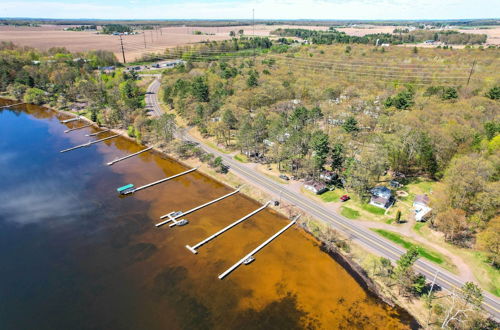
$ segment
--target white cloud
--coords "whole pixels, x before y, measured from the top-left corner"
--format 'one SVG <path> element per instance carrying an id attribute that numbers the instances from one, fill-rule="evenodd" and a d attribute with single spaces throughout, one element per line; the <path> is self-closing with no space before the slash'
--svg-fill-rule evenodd
<path id="1" fill-rule="evenodd" d="M 72 3 L 52 1 L 8 1 L 0 4 L 0 16 L 13 17 L 87 18 L 134 19 L 180 19 L 184 18 L 205 19 L 250 18 L 255 8 L 256 18 L 263 19 L 414 19 L 475 18 L 500 17 L 500 9 L 497 0 L 478 0 L 473 2 L 468 0 L 334 0 L 265 0 L 243 1 L 186 1 L 171 3 L 164 1 L 150 2 L 143 4 L 137 0 L 131 0 L 120 5 L 113 5 L 109 3 L 97 4 L 81 2 L 77 3 Z"/>

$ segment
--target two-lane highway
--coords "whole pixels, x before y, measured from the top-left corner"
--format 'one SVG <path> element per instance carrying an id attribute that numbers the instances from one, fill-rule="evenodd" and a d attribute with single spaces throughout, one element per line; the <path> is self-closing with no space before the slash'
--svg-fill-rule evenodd
<path id="1" fill-rule="evenodd" d="M 232 157 L 206 145 L 201 141 L 185 132 L 179 135 L 185 140 L 198 143 L 204 150 L 222 158 L 226 164 L 230 166 L 231 170 L 246 180 L 251 184 L 282 198 L 307 213 L 339 230 L 361 245 L 366 247 L 382 256 L 396 261 L 406 250 L 364 228 L 352 221 L 340 215 L 327 210 L 315 201 L 298 193 L 288 190 L 286 186 L 280 184 L 233 159 Z M 421 273 L 426 276 L 429 281 L 436 277 L 436 284 L 445 289 L 451 291 L 461 287 L 465 283 L 452 274 L 438 266 L 420 258 L 414 267 Z M 484 301 L 483 306 L 496 320 L 500 320 L 500 300 L 488 292 L 483 292 L 484 296 Z M 155 79 L 148 89 L 151 92 L 146 99 L 147 104 L 152 108 L 157 115 L 161 114 L 162 110 L 158 102 L 157 95 L 160 85 L 159 80 Z"/>

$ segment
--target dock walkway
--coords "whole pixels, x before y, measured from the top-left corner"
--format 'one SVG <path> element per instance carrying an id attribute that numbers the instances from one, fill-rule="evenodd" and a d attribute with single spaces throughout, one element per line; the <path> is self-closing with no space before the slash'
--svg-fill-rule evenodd
<path id="1" fill-rule="evenodd" d="M 69 132 L 85 128 L 92 126 L 94 124 L 89 124 L 82 126 L 78 127 L 65 130 L 64 133 L 69 133 Z"/>
<path id="2" fill-rule="evenodd" d="M 80 145 L 70 148 L 59 151 L 62 153 L 85 147 L 107 140 L 120 136 L 117 134 L 102 139 L 90 142 Z"/>
<path id="3" fill-rule="evenodd" d="M 198 253 L 197 249 L 223 233 L 256 214 L 266 208 L 272 202 L 267 202 L 266 204 L 250 213 L 238 220 L 234 222 L 205 239 L 198 243 L 193 246 L 186 245 L 186 248 L 192 252 L 193 254 L 197 254 Z"/>
<path id="4" fill-rule="evenodd" d="M 125 195 L 131 194 L 136 192 L 150 187 L 170 180 L 189 173 L 194 171 L 198 169 L 198 167 L 196 167 L 178 174 L 165 178 L 161 179 L 145 185 L 139 187 L 134 189 L 132 189 L 125 193 Z"/>
<path id="5" fill-rule="evenodd" d="M 148 147 L 148 148 L 142 150 L 138 152 L 125 156 L 114 160 L 107 163 L 108 166 L 110 166 L 116 163 L 127 159 L 140 154 L 147 151 L 152 149 L 152 147 Z"/>
<path id="6" fill-rule="evenodd" d="M 251 257 L 266 246 L 268 244 L 297 222 L 298 217 L 297 217 L 263 243 L 246 255 L 236 263 L 224 272 L 218 276 L 219 279 L 223 279 L 225 277 L 233 271 L 238 267 L 246 260 Z"/>

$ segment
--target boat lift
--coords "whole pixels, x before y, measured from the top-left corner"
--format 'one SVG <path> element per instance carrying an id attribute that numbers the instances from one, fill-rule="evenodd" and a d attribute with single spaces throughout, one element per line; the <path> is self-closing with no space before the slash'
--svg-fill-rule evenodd
<path id="1" fill-rule="evenodd" d="M 180 211 L 175 212 L 171 212 L 160 217 L 160 219 L 167 219 L 157 224 L 154 226 L 158 227 L 162 226 L 170 222 L 172 222 L 173 223 L 168 226 L 173 227 L 179 224 L 179 221 L 176 220 L 181 217 L 194 212 L 200 209 L 210 205 L 231 196 L 239 192 L 241 188 L 241 187 L 230 193 L 213 200 L 196 207 L 184 212 Z"/>
<path id="2" fill-rule="evenodd" d="M 263 248 L 289 228 L 296 223 L 300 215 L 299 215 L 288 224 L 268 239 L 263 243 L 246 255 L 232 266 L 224 272 L 217 277 L 222 280 L 225 277 L 237 268 L 242 264 L 248 265 L 255 260 L 254 255 Z"/>

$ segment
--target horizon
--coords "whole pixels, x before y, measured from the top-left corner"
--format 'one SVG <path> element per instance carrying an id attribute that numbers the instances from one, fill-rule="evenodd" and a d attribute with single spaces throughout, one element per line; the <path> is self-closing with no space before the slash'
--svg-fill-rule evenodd
<path id="1" fill-rule="evenodd" d="M 252 18 L 252 11 L 255 10 L 255 17 L 259 20 L 361 20 L 371 21 L 380 20 L 440 20 L 483 19 L 482 17 L 500 17 L 500 8 L 496 0 L 478 0 L 473 2 L 466 0 L 444 0 L 437 2 L 430 0 L 284 0 L 257 0 L 253 1 L 235 0 L 190 0 L 186 1 L 174 0 L 152 0 L 148 1 L 132 0 L 127 1 L 111 0 L 104 2 L 93 0 L 84 1 L 78 0 L 71 1 L 57 0 L 21 0 L 19 1 L 6 1 L 0 4 L 0 17 L 7 18 L 30 19 L 58 19 L 145 20 L 223 20 L 228 19 L 239 20 Z"/>

